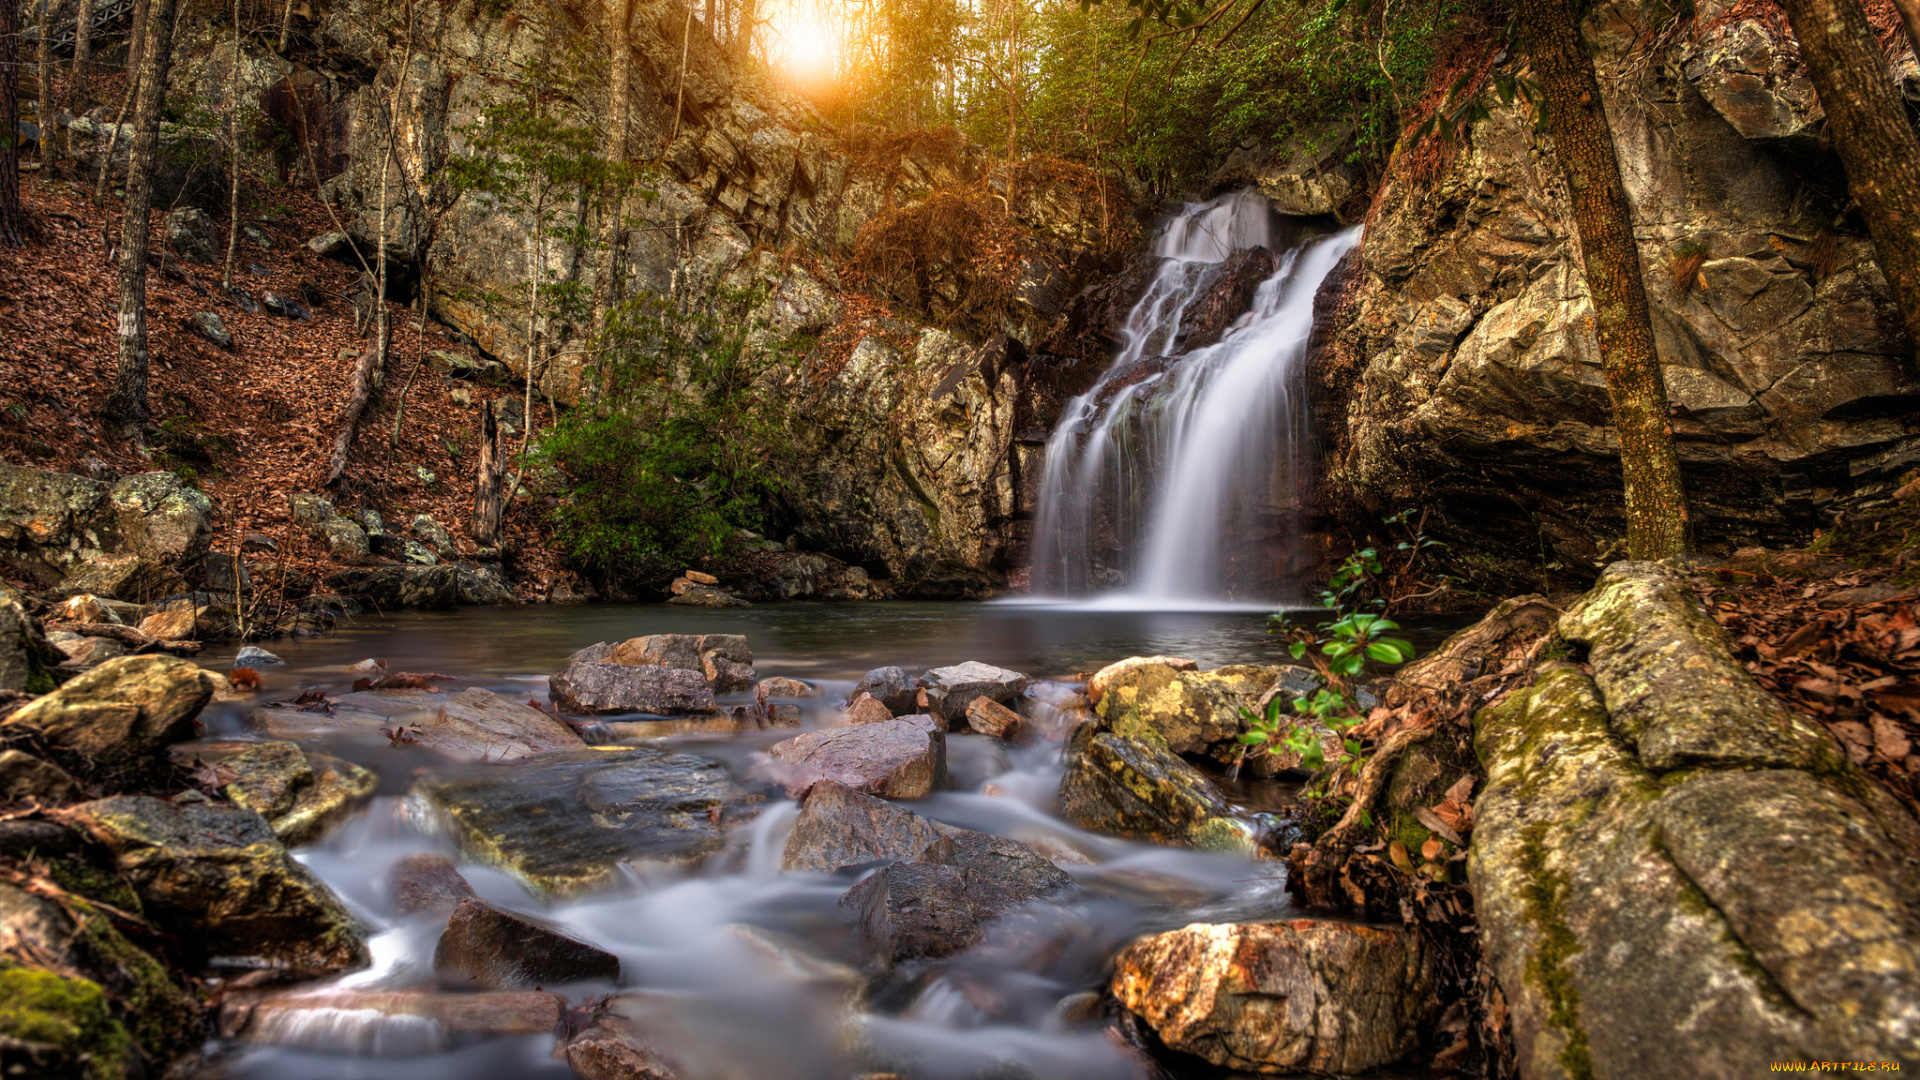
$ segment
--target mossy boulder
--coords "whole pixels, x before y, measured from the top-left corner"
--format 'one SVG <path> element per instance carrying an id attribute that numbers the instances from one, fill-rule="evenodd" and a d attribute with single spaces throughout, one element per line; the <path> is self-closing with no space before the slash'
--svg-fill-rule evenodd
<path id="1" fill-rule="evenodd" d="M 45 695 L 56 687 L 56 679 L 53 670 L 61 661 L 61 654 L 49 645 L 39 623 L 13 598 L 0 596 L 0 689 Z"/>
<path id="2" fill-rule="evenodd" d="M 150 919 L 216 957 L 246 958 L 304 973 L 330 972 L 364 966 L 368 956 L 361 931 L 331 890 L 291 857 L 261 814 L 238 807 L 190 803 L 176 804 L 145 796 L 120 796 L 81 804 L 70 811 L 77 824 L 114 855 L 118 869 L 137 890 Z"/>
<path id="3" fill-rule="evenodd" d="M 292 741 L 257 742 L 228 741 L 192 744 L 174 749 L 175 760 L 209 769 L 213 777 L 224 782 L 218 790 L 237 806 L 257 812 L 267 820 L 275 835 L 285 844 L 305 844 L 348 815 L 376 790 L 378 779 L 371 771 L 336 757 L 304 750 Z"/>
<path id="4" fill-rule="evenodd" d="M 1175 754 L 1150 733 L 1132 738 L 1092 722 L 1079 725 L 1069 741 L 1059 799 L 1061 815 L 1082 828 L 1156 843 L 1213 850 L 1245 850 L 1253 846 L 1251 833 L 1207 776 Z"/>
<path id="5" fill-rule="evenodd" d="M 1235 665 L 1207 671 L 1186 670 L 1177 662 L 1144 662 L 1110 675 L 1103 684 L 1096 711 L 1117 735 L 1131 738 L 1156 737 L 1176 754 L 1206 758 L 1227 766 L 1239 759 L 1244 749 L 1237 738 L 1245 729 L 1242 710 L 1258 712 L 1269 692 L 1277 690 L 1288 698 L 1311 692 L 1320 682 L 1306 669 L 1279 666 Z M 1259 771 L 1272 772 L 1298 765 L 1298 760 L 1276 752 L 1250 762 Z"/>
<path id="6" fill-rule="evenodd" d="M 131 1040 L 122 1025 L 113 1018 L 102 988 L 87 979 L 66 977 L 0 959 L 0 1038 L 10 1075 L 31 1076 L 39 1080 L 117 1080 L 138 1075 Z"/>
<path id="7" fill-rule="evenodd" d="M 192 738 L 196 717 L 215 692 L 214 681 L 192 663 L 171 656 L 147 655 L 110 659 L 12 713 L 1 724 L 11 733 L 30 732 L 48 745 L 64 765 L 95 771 L 144 761 L 171 744 Z"/>

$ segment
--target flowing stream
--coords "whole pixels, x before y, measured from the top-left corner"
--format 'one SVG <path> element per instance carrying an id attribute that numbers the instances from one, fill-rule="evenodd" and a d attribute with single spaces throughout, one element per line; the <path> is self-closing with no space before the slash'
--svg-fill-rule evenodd
<path id="1" fill-rule="evenodd" d="M 1251 307 L 1211 345 L 1187 350 L 1182 343 L 1189 313 L 1221 279 L 1221 264 L 1237 251 L 1283 246 L 1271 210 L 1257 193 L 1243 192 L 1184 207 L 1164 225 L 1154 244 L 1161 261 L 1144 295 L 1132 309 L 1114 362 L 1088 392 L 1069 403 L 1047 446 L 1035 536 L 1031 586 L 1036 596 L 1071 599 L 1103 594 L 1107 607 L 1178 608 L 1296 600 L 1284 573 L 1310 454 L 1302 378 L 1316 291 L 1338 261 L 1359 240 L 1359 228 L 1286 247 L 1273 274 L 1257 286 Z"/>
<path id="2" fill-rule="evenodd" d="M 1078 1011 L 1107 978 L 1113 952 L 1136 934 L 1214 918 L 1274 917 L 1288 910 L 1279 865 L 1236 856 L 1154 847 L 1083 832 L 1054 816 L 1061 736 L 1073 720 L 1074 690 L 1047 680 L 1137 653 L 1183 653 L 1207 665 L 1275 659 L 1258 615 L 1237 612 L 1092 614 L 975 604 L 785 604 L 740 611 L 699 611 L 658 606 L 490 609 L 369 619 L 327 637 L 274 644 L 287 665 L 265 669 L 265 700 L 283 700 L 307 686 L 345 693 L 352 661 L 379 656 L 395 670 L 440 671 L 518 699 L 545 698 L 545 675 L 583 645 L 662 631 L 747 633 L 761 676 L 803 676 L 826 692 L 806 702 L 805 727 L 834 723 L 838 705 L 862 670 L 888 662 L 920 668 L 979 658 L 1040 676 L 1019 707 L 1049 738 L 1013 750 L 973 734 L 948 736 L 953 789 L 906 805 L 927 817 L 1018 839 L 1053 857 L 1081 886 L 1074 899 L 1038 905 L 958 956 L 905 965 L 852 995 L 830 973 L 859 963 L 854 933 L 837 902 L 854 878 L 778 871 L 795 804 L 778 798 L 734 830 L 728 849 L 692 868 L 633 867 L 621 888 L 568 902 L 546 903 L 508 875 L 462 855 L 408 791 L 420 773 L 444 766 L 433 754 L 371 734 L 342 732 L 315 747 L 363 763 L 381 776 L 380 791 L 359 815 L 297 854 L 371 930 L 372 968 L 289 990 L 314 1002 L 255 1024 L 246 1041 L 219 1045 L 205 1075 L 266 1080 L 457 1080 L 571 1076 L 552 1035 L 467 1032 L 340 996 L 345 992 L 437 990 L 432 955 L 445 916 L 399 915 L 389 895 L 388 872 L 401 857 L 429 851 L 451 855 L 482 898 L 545 918 L 619 956 L 620 983 L 549 987 L 577 1005 L 610 992 L 681 1062 L 680 1080 L 823 1080 L 891 1070 L 923 1078 L 1018 1077 L 1100 1080 L 1149 1076 L 1139 1056 L 1113 1039 L 1104 1020 Z M 766 747 L 795 730 L 674 739 L 671 748 L 718 759 L 743 775 Z M 1289 796 L 1280 784 L 1228 789 L 1255 822 Z M 247 737 L 247 702 L 211 707 L 208 737 Z"/>

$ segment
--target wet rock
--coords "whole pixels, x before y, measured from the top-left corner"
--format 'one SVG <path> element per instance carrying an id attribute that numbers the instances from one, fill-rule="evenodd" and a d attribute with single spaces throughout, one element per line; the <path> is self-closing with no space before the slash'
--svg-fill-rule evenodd
<path id="1" fill-rule="evenodd" d="M 654 665 L 639 666 L 606 660 L 582 660 L 577 653 L 564 669 L 551 675 L 549 692 L 555 705 L 573 713 L 637 712 L 663 715 L 712 712 L 716 707 L 712 692 L 702 671 Z"/>
<path id="2" fill-rule="evenodd" d="M 18 750 L 0 751 L 0 802 L 36 801 L 44 805 L 62 805 L 81 796 L 81 787 L 65 770 Z"/>
<path id="3" fill-rule="evenodd" d="M 1022 738 L 1028 730 L 1024 719 L 1016 712 L 985 697 L 981 697 L 973 700 L 967 707 L 965 714 L 967 726 L 975 732 L 995 738 L 1009 741 Z"/>
<path id="4" fill-rule="evenodd" d="M 644 1036 L 641 1027 L 618 1015 L 607 1015 L 575 1035 L 566 1047 L 566 1061 L 580 1080 L 679 1080 L 677 1073 L 657 1055 Z"/>
<path id="5" fill-rule="evenodd" d="M 234 340 L 232 335 L 217 314 L 202 311 L 195 313 L 191 319 L 192 328 L 204 338 L 223 349 L 231 349 Z"/>
<path id="6" fill-rule="evenodd" d="M 444 610 L 456 607 L 460 599 L 460 578 L 453 566 L 436 565 L 432 566 L 396 566 L 344 570 L 328 578 L 328 584 L 341 594 L 355 599 L 377 610 L 419 609 Z"/>
<path id="7" fill-rule="evenodd" d="M 48 642 L 39 623 L 14 599 L 0 595 L 0 690 L 38 694 L 54 690 L 55 681 L 52 669 L 60 662 L 61 656 Z"/>
<path id="8" fill-rule="evenodd" d="M 756 690 L 756 696 L 763 700 L 771 698 L 786 698 L 795 699 L 817 697 L 821 692 L 817 687 L 799 680 L 783 677 L 774 677 L 759 680 Z"/>
<path id="9" fill-rule="evenodd" d="M 700 670 L 715 694 L 727 694 L 753 689 L 757 680 L 757 675 L 753 667 L 734 661 L 718 650 L 710 650 L 702 655 Z"/>
<path id="10" fill-rule="evenodd" d="M 916 680 L 900 667 L 882 667 L 867 672 L 854 687 L 850 701 L 866 693 L 881 702 L 894 715 L 912 714 L 918 710 L 918 685 Z"/>
<path id="11" fill-rule="evenodd" d="M 416 567 L 430 567 L 438 564 L 440 558 L 426 546 L 414 540 L 386 532 L 369 536 L 370 547 L 377 554 Z"/>
<path id="12" fill-rule="evenodd" d="M 489 565 L 463 564 L 457 566 L 460 603 L 470 605 L 510 605 L 516 603 L 517 599 L 511 587 L 497 569 Z"/>
<path id="13" fill-rule="evenodd" d="M 1089 677 L 1086 684 L 1088 705 L 1097 706 L 1106 690 L 1113 680 L 1127 673 L 1146 666 L 1158 666 L 1181 672 L 1193 672 L 1198 670 L 1198 663 L 1190 659 L 1160 656 L 1132 657 L 1108 665 Z"/>
<path id="14" fill-rule="evenodd" d="M 846 709 L 845 717 L 848 725 L 860 725 L 884 722 L 894 718 L 892 713 L 881 703 L 869 694 L 861 693 Z"/>
<path id="15" fill-rule="evenodd" d="M 734 735 L 755 732 L 797 728 L 801 726 L 802 714 L 797 706 L 785 705 L 755 705 L 737 706 L 712 714 L 670 718 L 665 717 L 623 721 L 606 721 L 601 723 L 613 738 L 620 741 L 667 738 L 690 735 Z"/>
<path id="16" fill-rule="evenodd" d="M 250 1044 L 356 1056 L 424 1054 L 448 1048 L 448 1036 L 545 1035 L 558 1027 L 566 1004 L 555 994 L 531 991 L 448 993 L 425 991 L 392 991 L 316 990 L 300 987 L 286 990 L 232 992 L 221 1001 L 217 1024 L 220 1037 Z M 368 1019 L 363 1025 L 326 1022 L 345 1013 Z"/>
<path id="17" fill-rule="evenodd" d="M 433 854 L 417 854 L 404 857 L 389 871 L 389 887 L 396 908 L 403 914 L 449 912 L 464 900 L 475 895 L 470 884 L 446 856 Z"/>
<path id="18" fill-rule="evenodd" d="M 237 806 L 258 812 L 284 845 L 309 842 L 352 813 L 377 787 L 377 776 L 362 767 L 325 754 L 303 750 L 298 744 L 286 741 L 254 742 L 224 741 L 175 748 L 174 757 L 194 765 L 219 782 L 218 790 Z"/>
<path id="19" fill-rule="evenodd" d="M 927 694 L 927 708 L 950 727 L 964 722 L 966 708 L 974 699 L 984 697 L 1002 704 L 1011 702 L 1029 686 L 1029 679 L 1024 675 L 986 664 L 970 661 L 959 665 L 931 670 L 920 681 Z"/>
<path id="20" fill-rule="evenodd" d="M 798 796 L 816 781 L 828 778 L 869 794 L 904 799 L 921 798 L 945 786 L 946 746 L 945 733 L 931 717 L 911 716 L 851 727 L 813 731 L 775 745 L 767 750 L 774 763 L 770 771 L 791 796 Z"/>
<path id="21" fill-rule="evenodd" d="M 242 648 L 235 657 L 234 668 L 245 667 L 258 668 L 281 665 L 285 662 L 278 656 L 264 649 L 250 645 Z"/>
<path id="22" fill-rule="evenodd" d="M 288 854 L 263 817 L 251 810 L 211 804 L 175 804 L 146 796 L 120 796 L 81 804 L 69 810 L 74 821 L 114 856 L 118 870 L 135 887 L 150 919 L 214 956 L 254 958 L 299 972 L 318 973 L 362 967 L 368 960 L 361 932 L 331 891 Z"/>
<path id="23" fill-rule="evenodd" d="M 112 659 L 128 655 L 129 651 L 125 645 L 114 639 L 58 634 L 50 637 L 50 641 L 63 656 L 60 668 L 64 671 L 71 672 L 87 670 Z"/>
<path id="24" fill-rule="evenodd" d="M 590 980 L 614 981 L 619 978 L 620 964 L 614 955 L 573 937 L 540 919 L 503 909 L 477 898 L 468 898 L 455 907 L 435 949 L 434 966 L 444 984 L 463 989 L 476 986 L 491 990 L 509 990 Z"/>
<path id="25" fill-rule="evenodd" d="M 825 779 L 816 782 L 804 795 L 782 855 L 782 870 L 828 873 L 847 866 L 914 858 L 934 841 L 956 830 L 925 818 L 891 802 L 865 794 L 835 780 Z"/>
<path id="26" fill-rule="evenodd" d="M 722 848 L 728 830 L 757 814 L 766 796 L 733 780 L 722 762 L 653 748 L 551 752 L 511 766 L 474 766 L 432 775 L 415 786 L 425 803 L 444 816 L 464 854 L 512 873 L 538 894 L 561 897 L 578 895 L 616 882 L 622 865 L 655 862 L 685 864 Z"/>
<path id="27" fill-rule="evenodd" d="M 212 682 L 191 662 L 168 656 L 146 655 L 109 660 L 17 710 L 0 723 L 0 730 L 33 732 L 61 755 L 84 763 L 88 768 L 109 768 L 146 759 L 167 746 L 193 737 L 196 716 L 214 694 Z"/>
<path id="28" fill-rule="evenodd" d="M 1209 757 L 1225 766 L 1240 758 L 1244 748 L 1237 740 L 1244 727 L 1241 710 L 1256 710 L 1271 687 L 1290 678 L 1303 691 L 1319 684 L 1303 669 L 1246 665 L 1225 667 L 1206 672 L 1183 670 L 1169 665 L 1141 664 L 1109 677 L 1096 712 L 1121 736 L 1136 737 L 1158 736 L 1175 754 Z M 1287 768 L 1292 761 L 1274 764 Z"/>
<path id="29" fill-rule="evenodd" d="M 473 761 L 511 761 L 550 751 L 582 748 L 586 744 L 570 726 L 522 702 L 511 700 L 480 688 L 471 688 L 444 701 L 431 721 L 419 723 L 414 742 L 452 758 Z"/>
<path id="30" fill-rule="evenodd" d="M 54 1080 L 125 1080 L 132 1075 L 137 1060 L 124 1027 L 113 1016 L 102 988 L 89 980 L 21 966 L 9 959 L 0 958 L 0 997 L 8 1006 L 0 1015 L 0 1046 L 5 1048 L 9 1072 Z"/>
<path id="31" fill-rule="evenodd" d="M 1165 844 L 1215 850 L 1246 850 L 1252 843 L 1247 827 L 1233 818 L 1230 806 L 1206 776 L 1153 739 L 1122 736 L 1090 722 L 1077 727 L 1066 750 L 1066 771 L 1060 787 L 1060 812 L 1067 820 L 1089 830 Z"/>
<path id="32" fill-rule="evenodd" d="M 666 602 L 672 605 L 711 608 L 741 608 L 753 606 L 750 602 L 718 587 L 695 584 L 691 584 L 682 591 L 671 595 Z"/>
<path id="33" fill-rule="evenodd" d="M 1355 1073 L 1397 1061 L 1418 1045 L 1420 1028 L 1436 1010 L 1436 972 L 1418 933 L 1409 928 L 1304 919 L 1261 923 L 1198 924 L 1136 940 L 1118 956 L 1110 989 L 1119 1003 L 1144 1019 L 1166 1045 L 1228 1069 L 1273 1072 Z"/>
<path id="34" fill-rule="evenodd" d="M 966 830 L 954 830 L 932 842 L 912 861 L 895 862 L 875 872 L 844 894 L 838 904 L 858 919 L 862 935 L 876 963 L 883 968 L 909 959 L 939 957 L 963 950 L 981 939 L 989 922 L 1033 901 L 1056 897 L 1075 888 L 1071 878 L 1047 859 L 1016 841 Z"/>
<path id="35" fill-rule="evenodd" d="M 195 206 L 173 210 L 167 214 L 165 226 L 168 246 L 184 261 L 206 265 L 215 262 L 216 233 L 212 220 L 206 212 Z"/>

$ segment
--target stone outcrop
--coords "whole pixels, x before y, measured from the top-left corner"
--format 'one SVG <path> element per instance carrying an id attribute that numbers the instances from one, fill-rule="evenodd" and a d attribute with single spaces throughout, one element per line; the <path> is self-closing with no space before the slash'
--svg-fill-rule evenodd
<path id="1" fill-rule="evenodd" d="M 1833 511 L 1889 491 L 1920 458 L 1920 382 L 1864 229 L 1853 216 L 1833 217 L 1848 201 L 1842 171 L 1818 132 L 1819 113 L 1795 46 L 1765 15 L 1719 0 L 1699 7 L 1697 39 L 1683 33 L 1645 57 L 1639 16 L 1624 5 L 1598 4 L 1587 22 L 1635 224 L 1695 530 L 1709 552 L 1801 541 Z M 1519 104 L 1471 125 L 1459 149 L 1439 149 L 1437 171 L 1390 170 L 1347 278 L 1322 292 L 1313 380 L 1320 429 L 1335 433 L 1323 491 L 1335 512 L 1372 524 L 1385 507 L 1425 507 L 1425 530 L 1478 560 L 1469 570 L 1503 594 L 1541 586 L 1583 587 L 1615 553 L 1624 525 L 1616 446 L 1564 184 L 1550 146 Z M 1404 166 L 1433 151 L 1397 157 Z"/>
<path id="2" fill-rule="evenodd" d="M 1301 919 L 1288 921 L 1215 924 L 1202 923 L 1136 940 L 1117 957 L 1110 989 L 1118 1002 L 1144 1019 L 1166 1045 L 1230 1070 L 1354 1074 L 1396 1061 L 1418 1045 L 1421 1025 L 1436 1011 L 1437 970 L 1418 932 L 1411 928 Z"/>
<path id="3" fill-rule="evenodd" d="M 1913 1060 L 1920 1052 L 1913 1021 L 1920 996 L 1920 924 L 1909 901 L 1920 892 L 1914 859 L 1920 826 L 1825 736 L 1752 684 L 1678 574 L 1652 564 L 1618 563 L 1559 623 L 1562 637 L 1586 648 L 1593 675 L 1564 662 L 1545 665 L 1531 686 L 1476 718 L 1476 748 L 1488 774 L 1476 811 L 1469 866 L 1485 953 L 1512 1010 L 1516 1055 L 1523 1078 L 1629 1075 L 1685 1058 L 1700 1076 L 1729 1078 L 1765 1071 L 1772 1060 Z"/>

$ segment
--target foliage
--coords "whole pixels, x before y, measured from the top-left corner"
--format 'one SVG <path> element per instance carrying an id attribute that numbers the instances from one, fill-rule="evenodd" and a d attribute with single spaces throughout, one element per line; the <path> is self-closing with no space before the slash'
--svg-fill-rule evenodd
<path id="1" fill-rule="evenodd" d="M 711 309 L 687 313 L 662 297 L 646 295 L 615 305 L 597 362 L 589 368 L 601 395 L 596 407 L 579 407 L 564 415 L 538 448 L 543 459 L 567 475 L 568 489 L 551 514 L 558 542 L 575 562 L 594 572 L 614 578 L 644 576 L 718 551 L 736 529 L 761 527 L 766 505 L 785 488 L 784 467 L 792 452 L 791 439 L 768 401 L 767 382 L 790 362 L 794 349 L 786 342 L 763 340 L 762 329 L 747 317 L 756 297 L 736 294 L 722 297 Z"/>

